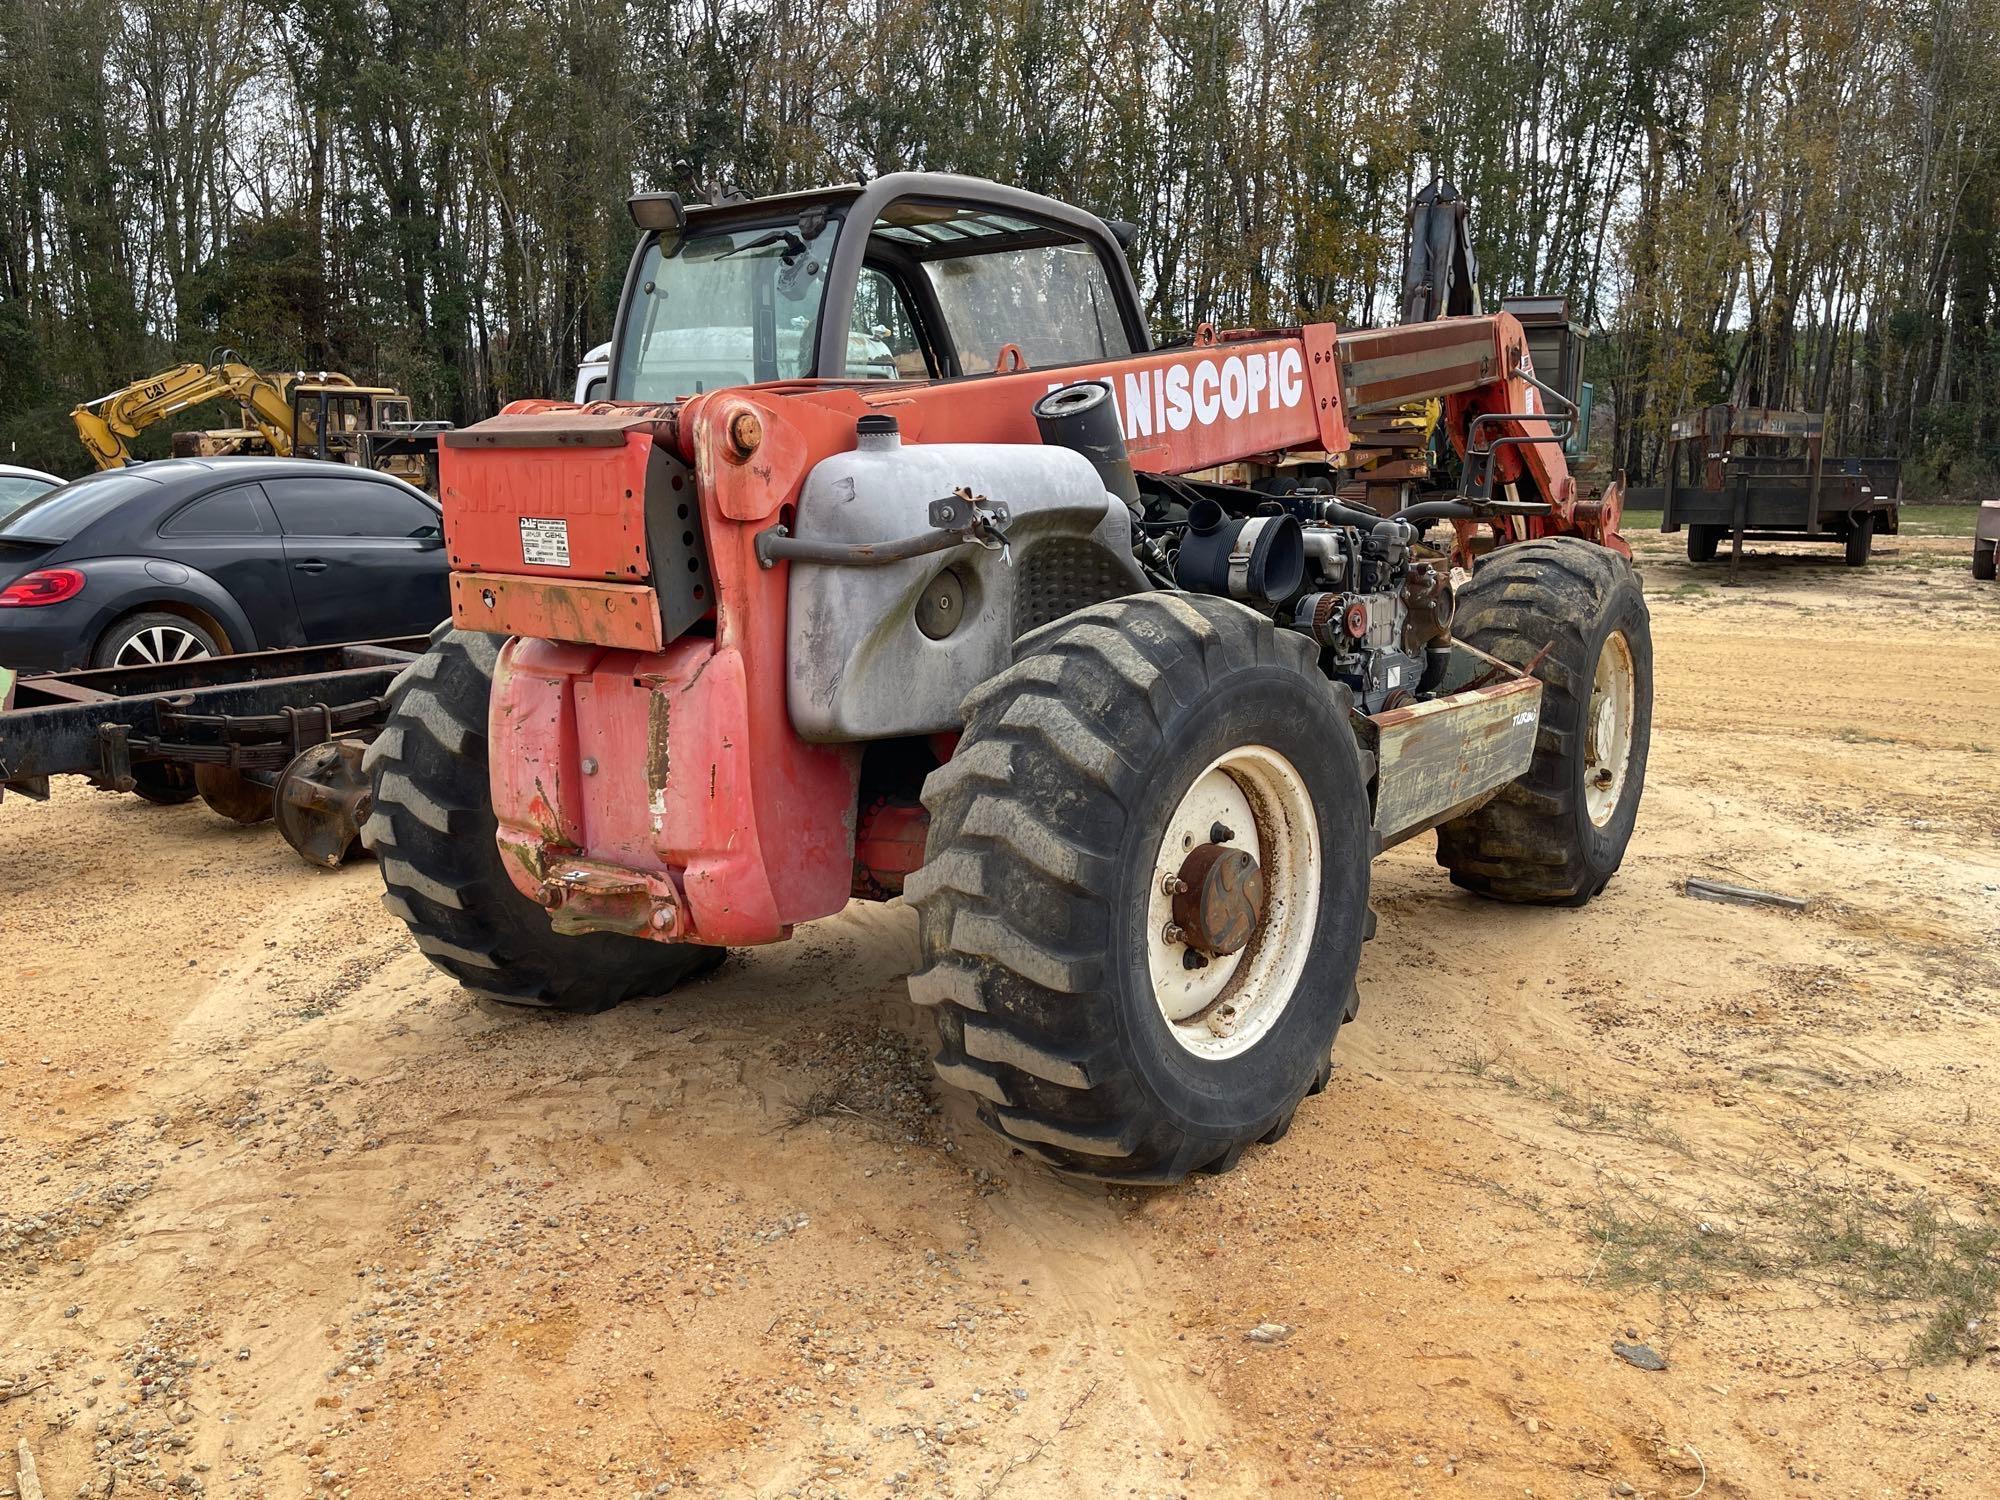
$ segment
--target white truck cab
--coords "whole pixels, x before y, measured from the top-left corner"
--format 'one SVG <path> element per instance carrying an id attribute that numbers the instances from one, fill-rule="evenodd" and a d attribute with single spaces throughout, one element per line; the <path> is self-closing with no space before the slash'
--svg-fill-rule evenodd
<path id="1" fill-rule="evenodd" d="M 574 400 L 580 404 L 606 399 L 608 395 L 611 344 L 607 342 L 591 348 L 577 368 Z"/>

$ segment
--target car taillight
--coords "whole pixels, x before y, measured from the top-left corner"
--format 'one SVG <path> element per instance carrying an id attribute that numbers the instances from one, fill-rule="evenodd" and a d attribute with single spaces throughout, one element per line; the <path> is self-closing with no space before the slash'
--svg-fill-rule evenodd
<path id="1" fill-rule="evenodd" d="M 85 583 L 84 573 L 74 569 L 48 569 L 33 571 L 21 576 L 0 592 L 0 607 L 27 607 L 53 604 L 70 599 L 81 591 Z"/>

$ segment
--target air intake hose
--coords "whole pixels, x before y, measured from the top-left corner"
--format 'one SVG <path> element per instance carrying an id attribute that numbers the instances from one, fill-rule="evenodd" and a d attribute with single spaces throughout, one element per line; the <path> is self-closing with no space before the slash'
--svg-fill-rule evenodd
<path id="1" fill-rule="evenodd" d="M 1269 610 L 1295 594 L 1303 583 L 1306 559 L 1302 530 L 1296 518 L 1281 513 L 1242 518 L 1229 516 L 1215 500 L 1201 499 L 1189 510 L 1187 527 L 1175 560 L 1175 580 L 1184 590 L 1221 595 Z"/>
<path id="2" fill-rule="evenodd" d="M 1135 514 L 1141 510 L 1140 494 L 1123 435 L 1121 420 L 1108 382 L 1084 381 L 1062 386 L 1039 399 L 1032 408 L 1043 444 L 1064 447 L 1080 453 L 1093 464 L 1106 491 L 1120 497 Z"/>

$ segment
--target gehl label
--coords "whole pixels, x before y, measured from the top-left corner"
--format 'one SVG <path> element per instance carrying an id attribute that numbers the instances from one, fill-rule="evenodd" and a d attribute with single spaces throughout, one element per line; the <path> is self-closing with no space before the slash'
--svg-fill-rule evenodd
<path id="1" fill-rule="evenodd" d="M 1111 388 L 1127 441 L 1234 421 L 1263 412 L 1297 408 L 1306 401 L 1306 387 L 1303 354 L 1296 346 L 1179 361 L 1098 377 Z M 1053 391 L 1070 382 L 1056 381 L 1048 387 Z"/>

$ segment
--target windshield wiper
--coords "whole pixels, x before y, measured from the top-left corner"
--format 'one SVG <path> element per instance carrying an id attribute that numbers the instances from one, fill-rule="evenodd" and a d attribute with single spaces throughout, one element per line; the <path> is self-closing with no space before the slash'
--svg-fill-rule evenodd
<path id="1" fill-rule="evenodd" d="M 754 250 L 782 244 L 786 247 L 785 260 L 789 261 L 804 253 L 807 247 L 806 242 L 795 229 L 781 228 L 770 232 L 744 244 L 723 252 L 716 259 L 727 258 Z"/>

